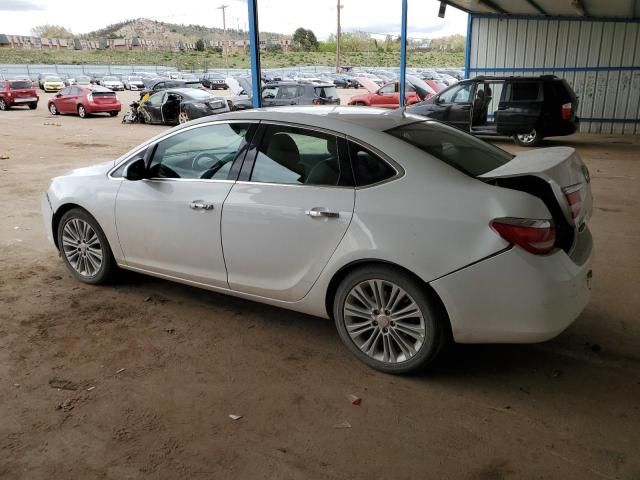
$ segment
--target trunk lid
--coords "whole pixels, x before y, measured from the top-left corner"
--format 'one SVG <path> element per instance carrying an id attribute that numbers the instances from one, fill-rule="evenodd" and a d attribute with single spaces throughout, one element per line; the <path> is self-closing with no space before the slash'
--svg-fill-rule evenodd
<path id="1" fill-rule="evenodd" d="M 518 180 L 528 177 L 534 177 L 544 181 L 550 188 L 557 204 L 568 224 L 581 231 L 592 215 L 593 201 L 590 185 L 590 176 L 588 170 L 575 149 L 568 147 L 553 147 L 526 151 L 517 154 L 512 160 L 497 168 L 478 177 L 483 180 L 490 181 L 498 185 L 511 186 L 517 188 Z"/>

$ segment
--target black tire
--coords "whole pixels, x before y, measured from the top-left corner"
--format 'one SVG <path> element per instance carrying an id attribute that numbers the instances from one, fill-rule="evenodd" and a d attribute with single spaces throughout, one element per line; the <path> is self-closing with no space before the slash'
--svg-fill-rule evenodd
<path id="1" fill-rule="evenodd" d="M 113 111 L 109 112 L 109 115 L 112 117 L 116 117 L 118 114 L 118 112 L 116 111 Z"/>
<path id="2" fill-rule="evenodd" d="M 37 108 L 37 103 L 33 103 L 29 104 L 29 109 L 34 110 Z"/>
<path id="3" fill-rule="evenodd" d="M 87 118 L 88 114 L 86 111 L 85 107 L 81 104 L 77 106 L 77 112 L 81 119 L 82 118 Z"/>
<path id="4" fill-rule="evenodd" d="M 426 293 L 423 286 L 411 276 L 396 268 L 376 265 L 362 267 L 348 274 L 342 281 L 338 287 L 333 308 L 333 317 L 339 334 L 343 342 L 352 353 L 360 360 L 372 368 L 387 373 L 398 374 L 407 373 L 428 366 L 438 355 L 447 341 L 446 326 L 447 319 Z M 347 331 L 344 312 L 344 305 L 353 288 L 368 280 L 380 280 L 394 284 L 404 290 L 417 306 L 424 321 L 425 334 L 421 344 L 410 358 L 396 362 L 383 361 L 373 358 L 366 353 L 356 344 Z M 383 330 L 390 338 L 402 331 L 396 329 L 399 324 L 391 323 L 386 330 L 381 327 L 382 323 L 378 324 L 371 315 L 374 333 L 377 329 Z M 382 331 L 374 344 L 384 343 Z M 396 346 L 396 353 L 402 354 L 397 347 L 398 343 L 394 341 Z M 411 340 L 411 338 L 403 334 L 402 338 Z M 386 321 L 392 317 L 388 316 Z"/>
<path id="5" fill-rule="evenodd" d="M 4 99 L 0 98 L 0 111 L 4 111 L 9 110 L 10 107 L 9 106 Z"/>
<path id="6" fill-rule="evenodd" d="M 515 143 L 518 145 L 526 147 L 534 147 L 538 146 L 542 143 L 543 137 L 540 133 L 538 129 L 534 128 L 530 132 L 523 134 L 517 134 L 512 137 Z"/>
<path id="7" fill-rule="evenodd" d="M 54 103 L 50 103 L 48 107 L 48 109 L 51 115 L 58 115 L 59 113 L 59 111 L 57 109 L 57 108 Z"/>
<path id="8" fill-rule="evenodd" d="M 363 102 L 355 102 L 354 105 L 357 106 L 365 106 L 367 105 Z"/>
<path id="9" fill-rule="evenodd" d="M 106 237 L 98 222 L 86 211 L 80 208 L 75 208 L 66 212 L 62 217 L 58 225 L 56 234 L 58 246 L 62 257 L 65 264 L 71 273 L 80 281 L 84 283 L 97 285 L 106 283 L 112 280 L 118 268 Z M 81 273 L 70 263 L 68 250 L 65 247 L 63 241 L 63 234 L 65 227 L 73 220 L 79 220 L 85 222 L 91 226 L 99 240 L 102 254 L 102 260 L 99 268 L 95 274 L 91 275 Z"/>

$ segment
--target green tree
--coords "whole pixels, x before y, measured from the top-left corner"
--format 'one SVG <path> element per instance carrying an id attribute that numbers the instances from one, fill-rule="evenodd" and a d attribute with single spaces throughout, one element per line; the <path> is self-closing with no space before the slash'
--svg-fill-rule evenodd
<path id="1" fill-rule="evenodd" d="M 198 39 L 195 43 L 195 50 L 199 52 L 203 52 L 205 49 L 204 39 Z"/>
<path id="2" fill-rule="evenodd" d="M 313 31 L 309 30 L 299 27 L 293 34 L 292 38 L 293 42 L 300 50 L 305 51 L 314 51 L 318 49 L 319 43 Z"/>
<path id="3" fill-rule="evenodd" d="M 65 38 L 67 39 L 74 38 L 74 34 L 69 30 L 62 26 L 57 25 L 45 24 L 46 25 L 35 26 L 31 31 L 34 36 L 45 38 Z"/>

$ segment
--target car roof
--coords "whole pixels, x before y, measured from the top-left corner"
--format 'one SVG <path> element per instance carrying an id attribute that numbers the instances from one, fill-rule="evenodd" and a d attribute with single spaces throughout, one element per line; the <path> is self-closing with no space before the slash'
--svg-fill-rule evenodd
<path id="1" fill-rule="evenodd" d="M 462 82 L 471 82 L 479 80 L 496 80 L 500 81 L 513 80 L 533 81 L 542 80 L 556 80 L 560 78 L 554 75 L 541 75 L 539 76 L 478 76 L 468 79 L 462 80 Z"/>
<path id="2" fill-rule="evenodd" d="M 375 132 L 382 132 L 400 126 L 426 120 L 426 118 L 397 110 L 370 107 L 348 106 L 287 106 L 246 110 L 215 115 L 215 117 L 206 117 L 190 122 L 191 125 L 219 119 L 226 120 L 252 120 L 275 121 L 297 124 L 304 126 L 315 127 L 346 133 L 352 131 L 363 129 Z"/>

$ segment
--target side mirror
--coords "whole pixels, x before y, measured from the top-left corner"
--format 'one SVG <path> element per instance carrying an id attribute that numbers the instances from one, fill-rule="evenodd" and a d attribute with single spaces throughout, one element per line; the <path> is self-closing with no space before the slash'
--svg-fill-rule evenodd
<path id="1" fill-rule="evenodd" d="M 57 93 L 55 96 L 57 98 L 59 98 L 63 95 L 61 93 Z"/>
<path id="2" fill-rule="evenodd" d="M 123 176 L 126 180 L 133 181 L 138 181 L 146 178 L 146 167 L 144 158 L 139 158 L 130 163 L 126 168 L 124 172 Z"/>

